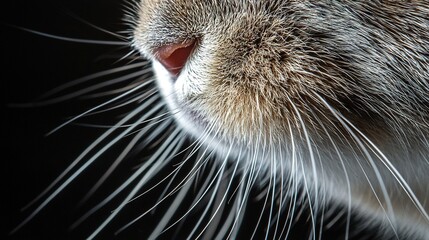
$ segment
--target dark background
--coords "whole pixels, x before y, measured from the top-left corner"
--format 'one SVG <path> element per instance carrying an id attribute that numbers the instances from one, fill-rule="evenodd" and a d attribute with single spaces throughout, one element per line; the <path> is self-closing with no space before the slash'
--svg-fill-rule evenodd
<path id="1" fill-rule="evenodd" d="M 98 30 L 79 20 L 81 18 L 97 26 L 113 32 L 123 31 L 127 28 L 122 22 L 123 8 L 120 0 L 11 0 L 2 2 L 0 7 L 1 59 L 2 120 L 1 186 L 1 238 L 22 239 L 77 239 L 88 234 L 77 231 L 70 233 L 68 228 L 72 221 L 76 220 L 77 203 L 82 196 L 81 184 L 89 177 L 84 175 L 78 183 L 59 197 L 27 225 L 15 234 L 7 234 L 30 214 L 29 210 L 21 212 L 22 208 L 46 188 L 94 138 L 100 134 L 100 129 L 70 125 L 49 136 L 45 135 L 66 120 L 93 105 L 92 100 L 80 101 L 69 101 L 42 107 L 28 106 L 24 107 L 18 104 L 35 102 L 39 96 L 56 87 L 80 77 L 114 66 L 115 60 L 106 57 L 115 52 L 118 47 L 101 45 L 74 43 L 40 36 L 18 28 L 22 27 L 54 35 L 76 38 L 118 41 L 115 37 Z"/>

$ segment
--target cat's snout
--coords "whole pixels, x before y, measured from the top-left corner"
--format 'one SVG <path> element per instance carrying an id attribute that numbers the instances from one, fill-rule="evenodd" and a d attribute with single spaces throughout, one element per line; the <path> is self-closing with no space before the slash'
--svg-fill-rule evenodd
<path id="1" fill-rule="evenodd" d="M 158 48 L 154 53 L 156 58 L 172 75 L 177 76 L 181 71 L 185 65 L 194 48 L 196 40 L 189 40 L 181 43 L 168 44 Z"/>

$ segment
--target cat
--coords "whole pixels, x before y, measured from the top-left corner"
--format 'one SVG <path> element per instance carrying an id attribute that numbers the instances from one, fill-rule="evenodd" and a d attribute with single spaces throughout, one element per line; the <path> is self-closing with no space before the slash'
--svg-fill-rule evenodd
<path id="1" fill-rule="evenodd" d="M 92 239 L 100 235 L 125 208 L 147 190 L 159 186 L 153 179 L 168 183 L 157 201 L 118 231 L 124 231 L 167 201 L 169 205 L 148 235 L 149 239 L 166 239 L 165 232 L 174 228 L 179 239 L 320 239 L 429 239 L 429 141 L 429 1 L 360 1 L 208 0 L 140 0 L 129 6 L 126 20 L 130 27 L 130 45 L 152 64 L 142 64 L 141 75 L 153 70 L 154 78 L 147 76 L 115 97 L 85 113 L 95 112 L 112 103 L 139 102 L 134 108 L 91 145 L 64 173 L 72 175 L 58 178 L 47 197 L 23 224 L 37 214 L 102 153 L 121 139 L 131 134 L 133 138 L 118 159 L 136 149 L 157 146 L 153 154 L 116 190 L 85 215 L 80 223 L 127 188 L 131 188 L 114 210 L 87 238 Z M 157 173 L 176 162 L 176 169 L 160 178 Z M 293 232 L 301 223 L 307 231 L 302 238 Z M 251 211 L 255 201 L 260 205 L 256 214 Z M 191 227 L 183 226 L 190 218 L 195 218 Z M 187 175 L 177 177 L 186 168 Z M 100 145 L 108 137 L 108 144 Z"/>

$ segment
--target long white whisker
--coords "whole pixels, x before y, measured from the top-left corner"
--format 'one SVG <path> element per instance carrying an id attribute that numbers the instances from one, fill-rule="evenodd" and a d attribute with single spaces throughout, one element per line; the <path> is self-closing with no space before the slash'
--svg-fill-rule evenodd
<path id="1" fill-rule="evenodd" d="M 318 207 L 319 196 L 318 195 L 318 175 L 316 170 L 317 168 L 314 155 L 313 149 L 309 135 L 307 129 L 299 111 L 292 100 L 288 97 L 289 102 L 293 108 L 298 118 L 300 124 L 303 130 L 304 135 L 307 146 L 310 156 L 311 163 L 312 169 L 313 174 L 312 179 L 314 183 L 314 201 L 312 201 L 309 187 L 307 181 L 307 177 L 305 171 L 306 168 L 303 161 L 301 161 L 301 169 L 303 172 L 303 180 L 306 191 L 308 197 L 309 207 L 312 224 L 312 229 L 313 239 L 315 240 L 316 236 L 316 222 Z"/>
<path id="2" fill-rule="evenodd" d="M 283 207 L 284 189 L 284 185 L 285 181 L 284 176 L 285 170 L 283 164 L 283 155 L 282 150 L 283 152 L 282 146 L 278 146 L 278 150 L 274 152 L 278 152 L 279 154 L 279 160 L 278 160 L 280 163 L 280 181 L 279 183 L 280 191 L 278 195 L 279 196 L 278 203 L 279 203 L 277 216 L 275 228 L 273 236 L 275 238 L 277 235 L 279 228 L 280 221 L 280 217 L 282 216 Z M 278 238 L 280 240 L 282 235 L 282 232 L 280 232 L 280 234 Z"/>
<path id="3" fill-rule="evenodd" d="M 118 100 L 134 92 L 139 90 L 151 82 L 144 82 L 139 86 L 124 93 L 114 98 L 88 110 L 76 116 L 69 120 L 47 133 L 47 135 L 49 135 L 57 131 L 63 127 L 80 118 L 85 115 L 105 106 Z M 158 96 L 155 96 L 151 98 L 154 100 L 158 99 Z M 148 105 L 150 104 L 146 104 L 144 106 Z"/>
<path id="4" fill-rule="evenodd" d="M 383 179 L 373 159 L 365 146 L 359 137 L 356 135 L 345 121 L 341 114 L 340 114 L 327 103 L 326 100 L 316 93 L 314 93 L 324 104 L 331 112 L 348 132 L 353 138 L 356 142 L 367 158 L 373 169 L 382 192 L 385 202 L 387 206 L 387 218 L 396 236 L 397 236 L 396 229 L 394 225 L 394 221 L 395 221 L 393 208 L 390 197 L 387 190 Z M 384 206 L 378 198 L 374 188 L 372 186 L 369 179 L 364 171 L 363 171 L 373 192 L 380 204 L 380 206 L 385 212 Z M 359 166 L 360 164 L 358 160 Z"/>
<path id="5" fill-rule="evenodd" d="M 272 187 L 268 189 L 271 190 L 271 194 L 268 191 L 267 196 L 270 195 L 271 195 L 271 199 L 270 206 L 269 215 L 267 225 L 267 229 L 265 237 L 265 239 L 268 239 L 269 231 L 270 233 L 271 224 L 275 202 L 276 188 L 276 179 L 277 165 L 275 160 L 272 156 L 270 159 L 270 181 L 272 181 Z M 273 236 L 275 237 L 275 232 Z"/>
<path id="6" fill-rule="evenodd" d="M 154 78 L 148 79 L 147 78 L 149 71 L 148 69 L 137 71 L 108 81 L 104 81 L 81 90 L 72 92 L 72 93 L 51 99 L 45 100 L 34 104 L 43 105 L 47 105 L 56 103 L 70 99 L 76 98 L 83 95 L 105 87 L 131 79 L 139 77 L 143 80 L 141 84 L 134 88 L 127 91 L 128 92 L 133 92 L 153 82 Z M 114 99 L 121 98 L 119 96 Z"/>
<path id="7" fill-rule="evenodd" d="M 134 94 L 138 96 L 132 97 L 134 96 L 128 96 L 129 99 L 122 99 L 125 101 L 120 101 L 113 103 L 111 103 L 115 105 L 109 107 L 105 106 L 104 105 L 104 109 L 100 109 L 89 113 L 87 113 L 82 117 L 88 117 L 94 115 L 98 115 L 102 113 L 111 111 L 125 107 L 129 106 L 131 104 L 136 104 L 140 103 L 140 100 L 145 99 L 146 99 L 159 92 L 155 88 L 147 90 L 144 94 L 136 93 Z M 80 124 L 84 125 L 86 124 L 84 123 L 77 123 L 77 122 L 73 124 Z M 132 87 L 133 88 L 138 85 L 138 84 Z M 132 88 L 130 88 L 126 90 L 127 91 Z M 125 92 L 121 91 L 120 93 Z M 90 125 L 91 124 L 87 124 L 85 125 Z"/>
<path id="8" fill-rule="evenodd" d="M 192 185 L 190 184 L 184 184 L 183 186 L 177 195 L 175 199 L 170 205 L 168 209 L 161 220 L 158 223 L 156 227 L 152 232 L 150 236 L 146 239 L 156 239 L 157 237 L 162 231 L 168 223 L 182 202 Z M 158 202 L 163 202 L 160 200 L 158 200 Z M 118 230 L 117 234 L 121 232 L 119 231 Z M 190 177 L 193 178 L 194 176 Z"/>
<path id="9" fill-rule="evenodd" d="M 229 182 L 224 194 L 217 207 L 212 214 L 212 216 L 206 225 L 196 237 L 195 239 L 199 239 L 210 224 L 213 220 L 221 206 L 222 206 L 225 199 L 228 193 L 233 181 L 233 177 L 232 177 Z M 232 174 L 234 177 L 240 162 L 238 157 L 233 171 Z M 224 160 L 224 162 L 227 162 L 232 149 L 233 145 L 231 145 L 228 151 Z M 238 154 L 241 155 L 241 154 L 242 153 Z M 192 234 L 189 235 L 192 236 Z"/>
<path id="10" fill-rule="evenodd" d="M 87 194 L 80 202 L 80 204 L 81 204 L 87 201 L 97 190 L 107 179 L 111 174 L 124 159 L 137 143 L 147 132 L 147 129 L 153 124 L 148 124 L 146 127 L 139 131 L 123 150 L 113 163 L 111 165 L 109 168 L 103 175 L 90 190 Z M 167 125 L 171 123 L 171 119 L 170 121 L 166 121 Z M 158 127 L 161 128 L 161 126 Z M 152 118 L 151 121 L 153 120 Z"/>
<path id="11" fill-rule="evenodd" d="M 85 169 L 97 159 L 99 155 L 108 149 L 112 145 L 118 141 L 123 136 L 133 129 L 129 128 L 104 147 L 103 149 L 93 156 L 82 166 L 76 171 L 51 194 L 22 222 L 14 229 L 10 233 L 14 233 L 28 223 L 32 219 L 68 185 Z M 110 129 L 107 131 L 98 138 L 89 146 L 71 163 L 67 169 L 62 172 L 45 190 L 24 208 L 25 209 L 32 205 L 44 196 L 56 185 L 81 161 L 84 157 L 100 143 L 116 129 Z M 147 105 L 142 105 L 137 108 L 128 115 L 119 121 L 117 124 L 119 126 L 126 122 L 142 111 L 147 108 Z"/>
<path id="12" fill-rule="evenodd" d="M 291 173 L 290 178 L 288 182 L 291 183 L 294 187 L 292 192 L 293 196 L 290 200 L 292 204 L 289 204 L 288 212 L 287 216 L 288 216 L 289 223 L 288 225 L 288 221 L 286 221 L 281 233 L 280 236 L 282 236 L 286 226 L 287 224 L 287 230 L 285 235 L 285 239 L 287 239 L 289 235 L 292 228 L 293 221 L 294 215 L 295 217 L 297 199 L 298 189 L 298 175 L 297 150 L 294 136 L 292 126 L 289 120 L 287 121 L 290 135 L 291 145 L 291 151 L 292 155 L 291 160 L 292 161 L 291 168 Z"/>
<path id="13" fill-rule="evenodd" d="M 209 156 L 201 163 L 200 163 L 203 158 L 203 157 L 208 150 L 208 146 L 198 159 L 194 165 L 194 167 L 189 171 L 188 175 L 185 176 L 182 181 L 177 184 L 177 187 L 170 191 L 170 193 L 166 196 L 170 196 L 172 195 L 194 177 L 199 168 L 207 162 L 209 157 L 211 154 L 210 152 Z M 177 173 L 180 168 L 190 159 L 201 146 L 203 144 L 201 141 L 200 145 L 196 145 L 199 141 L 198 139 L 188 146 L 181 152 L 185 151 L 195 145 L 195 147 L 180 164 L 176 169 L 165 177 L 161 182 L 163 181 L 172 175 Z M 153 189 L 153 187 L 141 194 L 136 196 L 128 202 L 131 202 L 145 194 L 151 189 Z M 160 200 L 158 200 L 158 203 L 162 202 L 164 198 L 165 192 L 167 191 L 168 187 L 167 187 L 165 191 L 160 195 Z M 203 133 L 202 136 L 205 136 L 206 133 Z M 207 131 L 211 131 L 209 127 Z M 160 183 L 160 182 L 156 184 L 157 185 L 161 184 Z M 208 132 L 207 135 L 208 137 Z M 168 186 L 170 185 L 169 183 Z"/>
<path id="14" fill-rule="evenodd" d="M 155 161 L 154 165 L 145 173 L 140 181 L 134 186 L 132 190 L 128 195 L 115 210 L 110 214 L 108 218 L 104 220 L 102 224 L 87 238 L 92 239 L 96 237 L 116 216 L 125 206 L 137 193 L 146 183 L 150 178 L 153 173 L 161 166 L 166 163 L 162 161 Z M 164 142 L 170 146 L 166 148 L 162 155 L 160 159 L 166 159 L 166 156 L 172 153 L 174 148 L 176 152 L 181 146 L 181 144 L 184 140 L 178 137 L 177 137 L 181 131 L 180 129 L 176 129 L 172 135 Z M 137 177 L 143 170 L 136 172 L 133 176 Z"/>
<path id="15" fill-rule="evenodd" d="M 225 237 L 228 232 L 228 231 L 232 226 L 236 218 L 236 212 L 234 211 L 229 211 L 229 214 L 227 218 L 223 224 L 222 223 L 222 228 L 219 230 L 217 235 L 215 238 L 215 240 L 231 239 L 229 237 Z M 236 197 L 233 204 L 231 209 L 236 209 L 239 207 L 240 199 L 239 197 Z M 235 239 L 234 237 L 233 239 Z"/>
<path id="16" fill-rule="evenodd" d="M 193 208 L 197 205 L 208 191 L 214 182 L 214 181 L 217 177 L 222 171 L 222 169 L 226 163 L 227 162 L 224 162 L 220 169 L 216 174 L 213 181 L 212 181 L 204 192 L 204 193 L 188 211 L 180 218 L 172 224 L 171 223 L 170 227 L 165 228 L 161 234 L 166 231 L 179 222 L 187 215 L 191 212 Z M 167 195 L 156 204 L 153 206 L 148 210 L 123 227 L 116 232 L 117 233 L 121 232 L 125 229 L 127 228 L 138 220 L 140 219 L 155 208 L 168 197 L 170 196 L 168 195 Z M 122 208 L 118 208 L 118 210 L 120 209 Z"/>
<path id="17" fill-rule="evenodd" d="M 123 36 L 108 30 L 98 26 L 94 24 L 71 12 L 68 12 L 69 15 L 79 21 L 95 29 L 108 34 L 124 41 L 124 43 L 127 39 L 127 37 Z"/>
<path id="18" fill-rule="evenodd" d="M 71 81 L 53 89 L 47 92 L 39 98 L 44 99 L 70 88 L 94 79 L 110 75 L 124 71 L 130 70 L 135 68 L 139 68 L 150 65 L 148 61 L 144 61 L 140 62 L 123 66 L 94 73 Z"/>
<path id="19" fill-rule="evenodd" d="M 121 192 L 125 190 L 129 185 L 145 172 L 150 172 L 146 170 L 155 162 L 159 159 L 164 159 L 164 164 L 159 166 L 160 169 L 169 162 L 173 157 L 166 158 L 167 153 L 173 153 L 183 144 L 184 140 L 177 143 L 176 149 L 172 150 L 170 146 L 168 149 L 168 145 L 172 143 L 175 138 L 179 139 L 182 136 L 180 131 L 176 130 L 171 134 L 169 138 L 164 141 L 163 143 L 157 150 L 143 165 L 138 168 L 136 172 L 123 183 L 113 192 L 89 211 L 85 214 L 72 225 L 71 228 L 72 229 L 79 225 L 90 216 L 103 207 L 113 199 Z M 149 176 L 151 174 L 146 173 L 145 176 L 147 175 Z"/>
<path id="20" fill-rule="evenodd" d="M 205 156 L 207 151 L 209 151 L 209 147 L 206 147 L 199 158 L 198 159 L 193 166 L 193 167 L 185 177 L 184 177 L 182 181 L 180 181 L 174 189 L 172 189 L 168 195 L 169 196 L 173 195 L 182 186 L 186 184 L 193 179 L 194 175 L 196 175 L 199 170 L 209 159 L 209 157 L 213 154 L 212 150 L 207 157 L 203 157 Z M 200 144 L 195 146 L 196 149 L 193 149 L 187 158 L 184 161 L 183 160 L 179 166 L 183 165 L 190 157 L 196 153 L 202 145 L 202 141 Z M 163 195 L 162 193 L 161 197 L 161 199 Z M 197 141 L 196 139 L 195 144 Z M 208 137 L 208 132 L 207 135 Z M 204 159 L 203 161 L 201 160 Z"/>
<path id="21" fill-rule="evenodd" d="M 39 31 L 29 29 L 24 27 L 14 26 L 12 26 L 24 31 L 25 31 L 41 36 L 64 41 L 69 42 L 79 43 L 90 44 L 101 45 L 128 46 L 129 44 L 128 42 L 120 41 L 108 41 L 98 40 L 86 39 L 74 38 L 56 35 L 46 33 Z"/>
<path id="22" fill-rule="evenodd" d="M 243 171 L 242 178 L 239 183 L 239 186 L 240 192 L 237 197 L 237 201 L 240 202 L 239 206 L 236 211 L 235 216 L 236 216 L 226 239 L 233 239 L 237 238 L 235 237 L 238 233 L 238 228 L 236 224 L 241 223 L 241 219 L 244 217 L 245 207 L 244 207 L 247 202 L 248 198 L 249 195 L 251 190 L 249 186 L 249 183 L 245 185 L 244 182 L 246 178 L 249 179 L 251 174 L 253 162 L 251 165 L 247 164 L 246 165 L 246 170 Z"/>
<path id="23" fill-rule="evenodd" d="M 351 212 L 352 202 L 351 185 L 348 172 L 343 158 L 336 144 L 331 135 L 324 125 L 322 120 L 319 119 L 320 126 L 326 134 L 334 149 L 337 155 L 346 178 L 347 190 L 348 199 L 347 204 L 347 214 L 346 221 L 345 238 L 343 239 L 348 240 L 349 238 L 350 227 L 351 221 Z M 317 117 L 316 114 L 313 114 L 314 117 Z M 335 126 L 333 123 L 332 124 Z"/>
<path id="24" fill-rule="evenodd" d="M 429 216 L 419 199 L 415 196 L 414 192 L 411 188 L 407 182 L 399 172 L 388 159 L 382 151 L 364 134 L 346 119 L 343 116 L 342 119 L 361 135 L 372 148 L 371 148 L 377 156 L 386 167 L 392 174 L 393 176 L 400 185 L 401 187 L 405 192 L 409 198 L 413 203 L 421 214 L 425 217 L 426 221 L 428 221 L 429 223 Z"/>

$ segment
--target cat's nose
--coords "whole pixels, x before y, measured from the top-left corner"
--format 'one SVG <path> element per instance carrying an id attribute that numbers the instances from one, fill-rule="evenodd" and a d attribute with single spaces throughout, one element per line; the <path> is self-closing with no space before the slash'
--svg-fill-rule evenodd
<path id="1" fill-rule="evenodd" d="M 155 55 L 157 59 L 172 75 L 177 76 L 181 71 L 185 65 L 195 45 L 196 40 L 191 40 L 181 43 L 177 43 L 165 45 L 159 48 L 155 51 Z"/>

